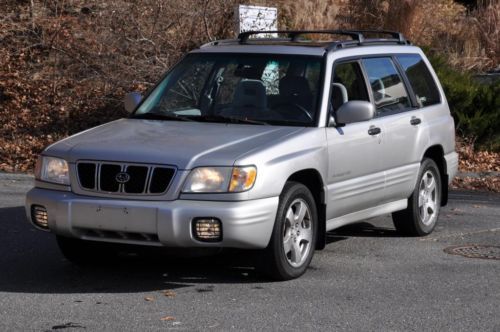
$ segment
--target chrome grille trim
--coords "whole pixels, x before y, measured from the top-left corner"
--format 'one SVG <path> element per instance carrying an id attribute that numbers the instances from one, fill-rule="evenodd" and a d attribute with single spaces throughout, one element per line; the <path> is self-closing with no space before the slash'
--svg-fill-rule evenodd
<path id="1" fill-rule="evenodd" d="M 177 172 L 177 168 L 171 165 L 149 164 L 122 162 L 85 160 L 76 161 L 76 178 L 78 182 L 79 189 L 83 191 L 99 193 L 111 195 L 128 196 L 161 196 L 167 193 L 174 178 Z M 120 166 L 120 172 L 126 172 L 129 166 L 143 167 L 148 169 L 143 186 L 142 191 L 137 193 L 125 192 L 125 184 L 118 183 L 118 191 L 107 191 L 101 189 L 101 176 L 102 172 L 101 169 L 103 165 L 115 165 Z M 161 192 L 156 192 L 154 193 L 150 192 L 151 182 L 153 175 L 153 173 L 157 168 L 170 170 L 172 173 L 165 186 L 165 190 Z M 95 164 L 95 174 L 93 174 L 94 180 L 94 189 L 87 188 L 82 185 L 81 176 L 79 168 L 80 164 Z"/>

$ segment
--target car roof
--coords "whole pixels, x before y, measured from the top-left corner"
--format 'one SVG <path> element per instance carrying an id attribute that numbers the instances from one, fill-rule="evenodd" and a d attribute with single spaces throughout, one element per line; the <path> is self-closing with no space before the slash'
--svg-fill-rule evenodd
<path id="1" fill-rule="evenodd" d="M 318 56 L 320 57 L 325 55 L 329 52 L 333 52 L 341 56 L 357 56 L 365 54 L 380 54 L 403 53 L 416 53 L 421 54 L 421 49 L 415 46 L 385 45 L 370 45 L 334 50 L 330 50 L 326 47 L 318 45 L 319 46 L 271 45 L 226 45 L 222 46 L 212 46 L 195 49 L 189 53 L 229 53 L 262 54 L 286 54 L 297 55 Z"/>
<path id="2" fill-rule="evenodd" d="M 224 45 L 207 45 L 192 51 L 192 53 L 251 53 L 274 54 L 287 54 L 300 55 L 323 56 L 326 52 L 325 47 L 313 46 L 284 45 L 276 44 L 249 44 L 241 45 L 237 43 L 232 45 L 228 44 Z"/>
<path id="3" fill-rule="evenodd" d="M 194 53 L 252 53 L 275 54 L 290 54 L 299 55 L 322 56 L 329 52 L 349 49 L 356 50 L 354 53 L 360 54 L 367 53 L 374 51 L 374 47 L 378 47 L 379 52 L 381 46 L 386 50 L 389 46 L 391 51 L 395 51 L 400 53 L 402 48 L 407 50 L 411 43 L 399 32 L 376 30 L 299 30 L 295 31 L 252 31 L 240 33 L 237 39 L 219 40 L 208 43 L 191 52 Z M 326 40 L 325 39 L 313 39 L 317 35 L 340 36 L 340 39 L 333 38 Z M 367 38 L 368 35 L 387 35 L 391 38 Z M 263 34 L 265 38 L 252 38 Z M 285 38 L 278 38 L 279 35 L 285 35 Z M 351 38 L 346 40 L 346 37 Z"/>

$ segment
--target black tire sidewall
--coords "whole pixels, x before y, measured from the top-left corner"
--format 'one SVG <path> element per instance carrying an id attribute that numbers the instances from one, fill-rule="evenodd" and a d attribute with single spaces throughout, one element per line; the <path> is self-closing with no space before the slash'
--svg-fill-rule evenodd
<path id="1" fill-rule="evenodd" d="M 268 253 L 271 257 L 271 262 L 274 266 L 268 267 L 275 270 L 273 274 L 276 277 L 283 280 L 297 278 L 305 272 L 311 261 L 315 250 L 317 223 L 317 210 L 314 198 L 308 188 L 300 183 L 292 182 L 288 182 L 280 196 L 280 201 L 273 231 L 270 243 L 267 249 Z M 312 239 L 311 247 L 307 258 L 303 264 L 299 267 L 294 267 L 290 265 L 285 255 L 283 248 L 283 229 L 285 225 L 285 215 L 291 203 L 298 198 L 303 199 L 307 204 L 311 215 Z"/>
<path id="2" fill-rule="evenodd" d="M 410 201 L 411 207 L 411 213 L 413 214 L 413 218 L 418 235 L 427 235 L 431 233 L 434 229 L 438 221 L 441 203 L 442 191 L 442 181 L 439 169 L 435 162 L 431 159 L 424 159 L 421 166 L 415 188 L 412 197 Z M 437 202 L 436 215 L 437 215 L 432 224 L 428 225 L 424 224 L 421 219 L 419 210 L 418 203 L 420 184 L 423 176 L 427 171 L 431 171 L 435 177 L 436 183 Z"/>

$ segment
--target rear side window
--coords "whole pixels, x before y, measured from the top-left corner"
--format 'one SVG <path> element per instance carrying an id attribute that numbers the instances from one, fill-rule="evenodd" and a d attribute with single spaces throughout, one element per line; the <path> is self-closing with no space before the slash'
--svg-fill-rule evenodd
<path id="1" fill-rule="evenodd" d="M 392 114 L 404 111 L 411 106 L 410 100 L 404 84 L 391 58 L 387 57 L 382 57 L 380 58 L 367 58 L 362 60 L 369 79 L 371 88 L 373 93 L 374 100 L 378 115 Z"/>
<path id="2" fill-rule="evenodd" d="M 435 82 L 427 66 L 419 54 L 412 54 L 410 55 L 397 55 L 396 57 L 404 70 L 409 81 L 416 96 L 416 100 L 420 107 L 423 107 L 440 103 L 440 96 Z"/>

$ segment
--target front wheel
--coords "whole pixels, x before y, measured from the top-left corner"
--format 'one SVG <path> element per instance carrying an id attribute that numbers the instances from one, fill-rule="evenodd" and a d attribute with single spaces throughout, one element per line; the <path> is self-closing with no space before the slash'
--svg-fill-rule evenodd
<path id="1" fill-rule="evenodd" d="M 414 236 L 424 236 L 430 234 L 434 229 L 438 219 L 441 203 L 442 183 L 440 174 L 437 164 L 431 159 L 424 159 L 421 165 L 417 183 L 413 193 L 408 200 L 408 205 L 406 209 L 392 214 L 393 222 L 397 231 L 405 235 Z"/>
<path id="2" fill-rule="evenodd" d="M 280 201 L 271 240 L 265 251 L 263 273 L 277 280 L 287 280 L 299 277 L 305 272 L 311 261 L 314 253 L 315 248 L 317 223 L 317 211 L 315 202 L 311 193 L 307 187 L 299 183 L 293 182 L 288 182 L 280 196 Z"/>

